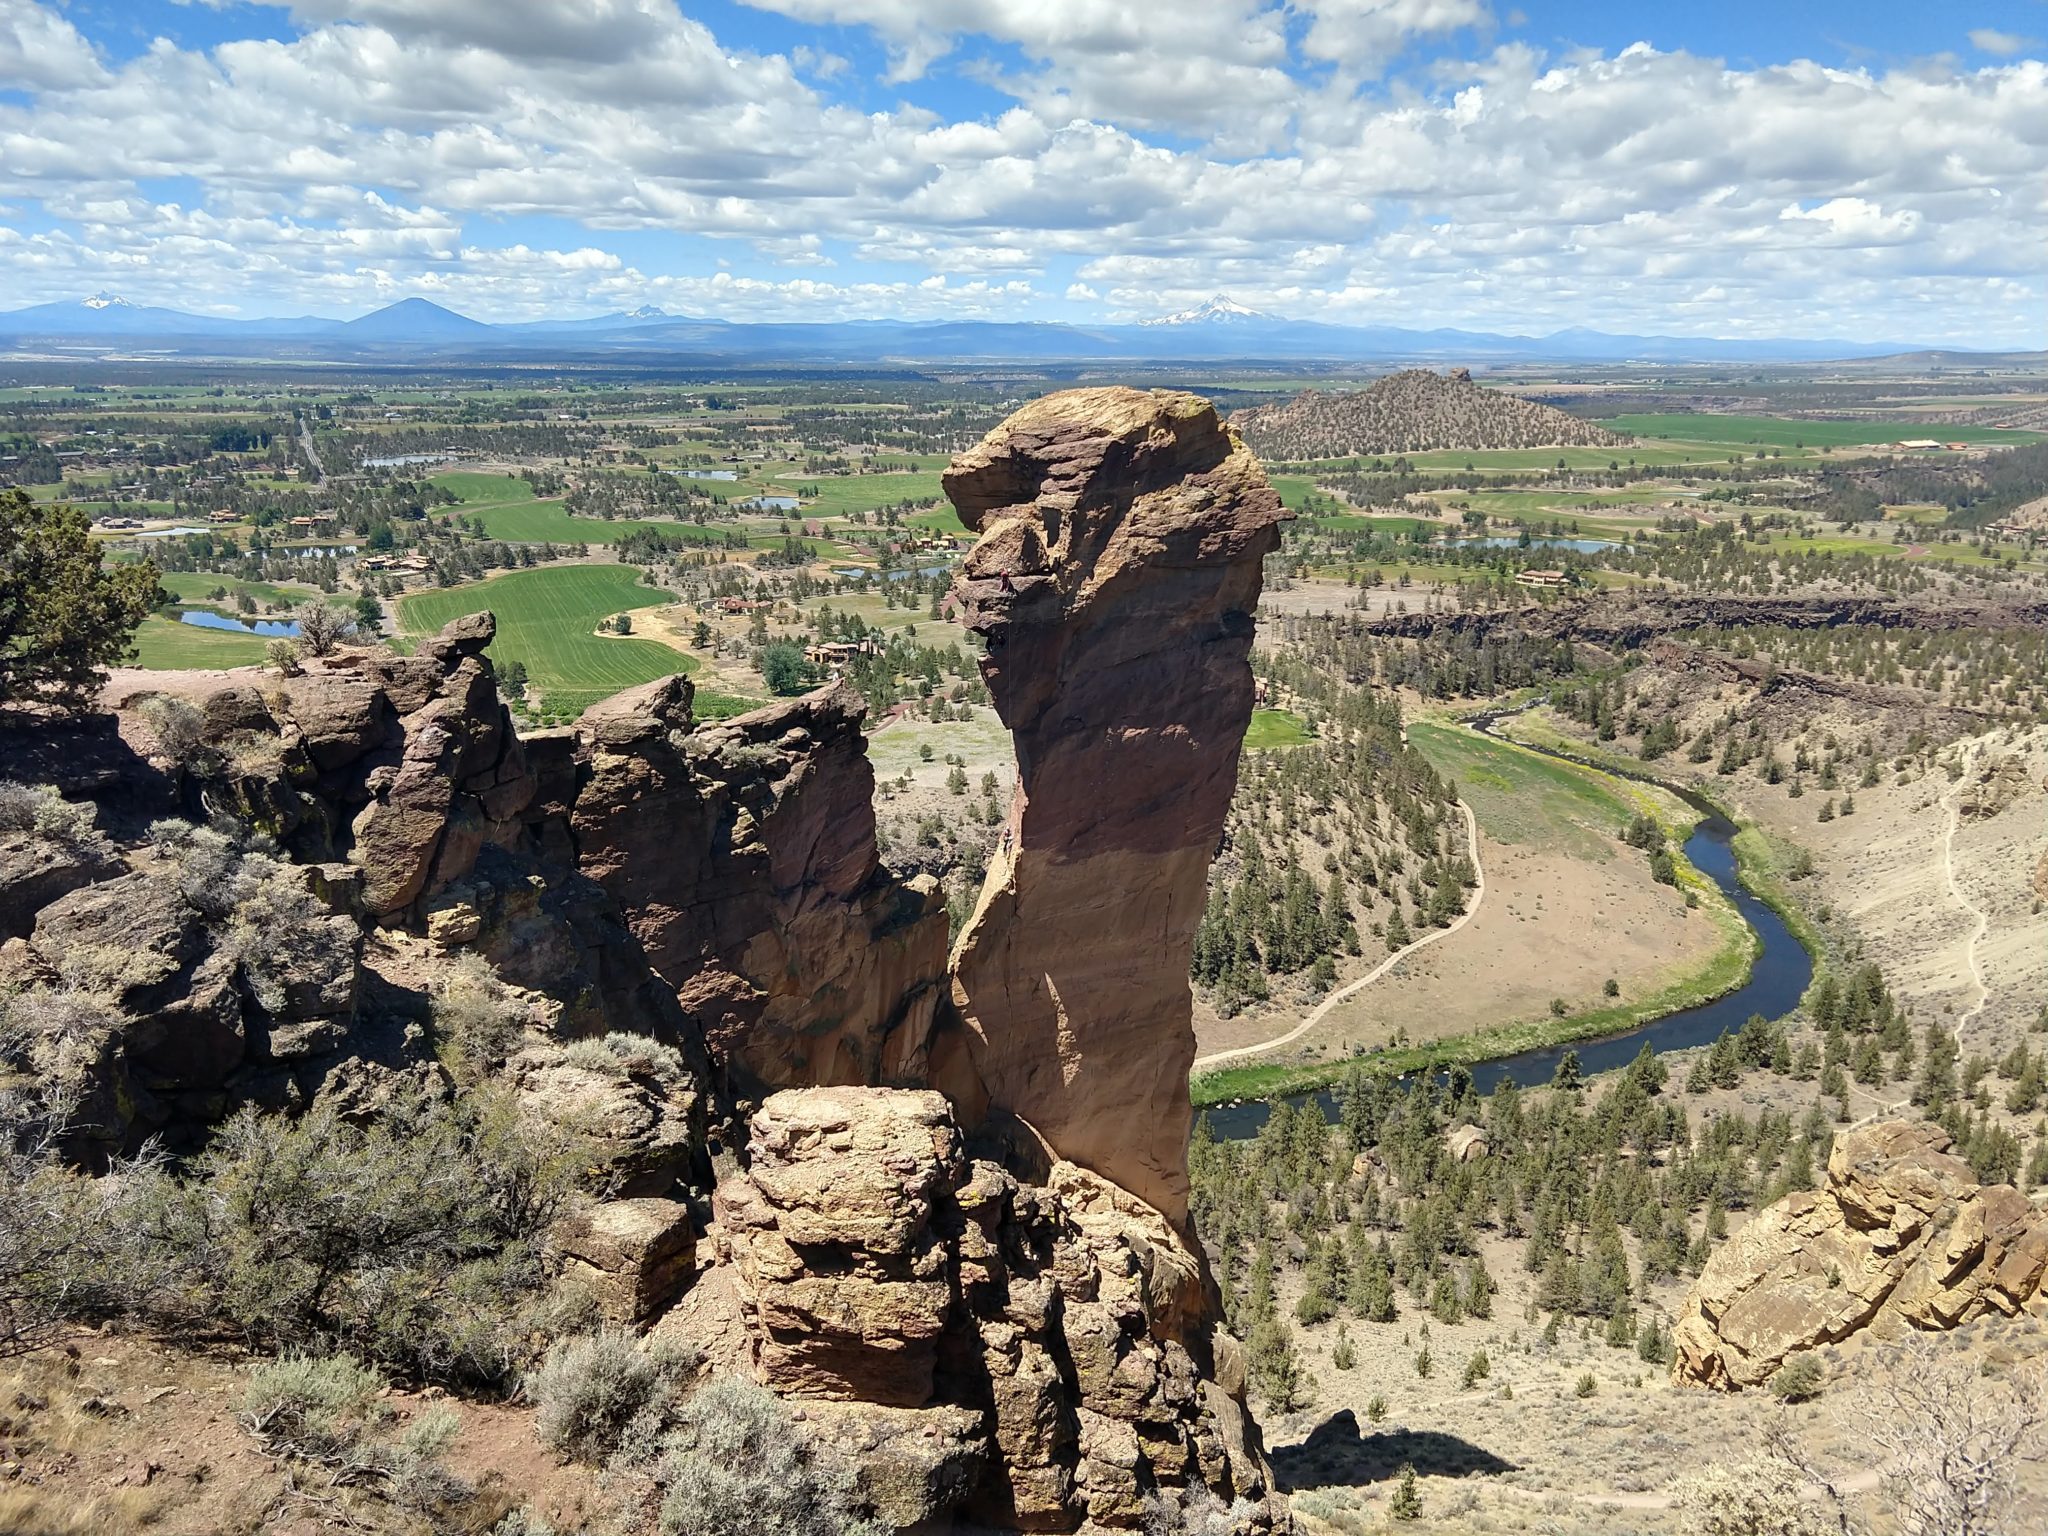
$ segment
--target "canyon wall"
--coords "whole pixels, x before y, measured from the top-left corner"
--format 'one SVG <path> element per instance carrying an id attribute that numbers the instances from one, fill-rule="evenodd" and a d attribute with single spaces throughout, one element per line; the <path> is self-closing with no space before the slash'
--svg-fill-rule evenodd
<path id="1" fill-rule="evenodd" d="M 1289 1526 L 1244 1400 L 1244 1366 L 1187 1220 L 1189 951 L 1252 704 L 1252 613 L 1283 509 L 1255 462 L 1204 401 L 1167 391 L 1082 390 L 1027 405 L 946 474 L 964 522 L 981 534 L 955 585 L 1021 770 L 1003 847 L 948 971 L 945 906 L 931 880 L 897 878 L 879 858 L 860 697 L 837 685 L 721 723 L 699 723 L 681 675 L 606 700 L 572 727 L 519 734 L 495 687 L 488 613 L 460 620 L 407 659 L 370 649 L 309 660 L 301 677 L 159 678 L 177 707 L 125 696 L 79 783 L 125 831 L 0 839 L 0 982 L 50 1003 L 25 1051 L 35 1070 L 66 1075 L 94 1161 L 160 1133 L 192 1145 L 241 1104 L 376 1118 L 398 1093 L 502 1082 L 525 1113 L 575 1135 L 586 1187 L 552 1235 L 553 1260 L 602 1313 L 804 1404 L 804 1422 L 846 1454 L 876 1520 L 891 1530 L 1109 1531 L 1186 1526 L 1262 1534 Z M 26 776 L 48 743 L 0 732 L 0 776 Z M 54 1005 L 91 963 L 106 969 L 98 1014 Z M 146 720 L 191 718 L 191 742 Z"/>

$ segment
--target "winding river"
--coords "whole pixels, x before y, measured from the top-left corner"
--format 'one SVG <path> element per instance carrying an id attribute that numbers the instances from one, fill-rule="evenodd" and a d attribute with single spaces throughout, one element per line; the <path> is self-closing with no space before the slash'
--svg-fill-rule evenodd
<path id="1" fill-rule="evenodd" d="M 1659 787 L 1677 796 L 1703 817 L 1683 845 L 1687 859 L 1727 895 L 1761 942 L 1748 981 L 1720 998 L 1659 1017 L 1623 1033 L 1526 1051 L 1471 1066 L 1478 1091 L 1486 1093 L 1508 1079 L 1524 1086 L 1549 1082 L 1566 1050 L 1576 1052 L 1582 1069 L 1589 1074 L 1625 1066 L 1647 1041 L 1658 1052 L 1708 1045 L 1725 1030 L 1738 1029 L 1753 1013 L 1774 1020 L 1793 1010 L 1813 979 L 1813 959 L 1774 910 L 1739 882 L 1733 844 L 1737 828 L 1699 793 L 1652 777 L 1518 740 L 1519 747 Z M 1266 1101 L 1244 1101 L 1201 1110 L 1218 1139 L 1241 1139 L 1255 1135 L 1271 1113 Z M 1497 722 L 1517 709 L 1483 713 L 1470 721 L 1473 729 L 1498 737 Z M 1334 1091 L 1325 1089 L 1312 1096 L 1331 1120 L 1338 1116 Z M 1305 1103 L 1311 1096 L 1302 1094 L 1290 1102 Z"/>

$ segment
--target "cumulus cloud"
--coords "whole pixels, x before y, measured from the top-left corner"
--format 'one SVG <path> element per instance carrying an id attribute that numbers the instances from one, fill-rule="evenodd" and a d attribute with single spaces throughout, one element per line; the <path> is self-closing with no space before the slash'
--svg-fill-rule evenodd
<path id="1" fill-rule="evenodd" d="M 506 318 L 654 301 L 706 313 L 783 314 L 1146 315 L 1218 292 L 1279 313 L 1379 323 L 1669 328 L 1674 316 L 1713 330 L 1882 334 L 1910 311 L 1918 339 L 2040 344 L 2042 234 L 2048 230 L 2048 65 L 2029 57 L 1845 69 L 1799 60 L 1743 67 L 1648 45 L 1551 57 L 1521 43 L 1461 56 L 1493 23 L 1481 0 L 1191 0 L 1168 17 L 1113 0 L 755 0 L 802 24 L 869 29 L 907 74 L 940 60 L 1007 93 L 1007 108 L 951 116 L 851 79 L 846 35 L 822 31 L 786 54 L 743 46 L 663 0 L 289 0 L 298 35 L 191 50 L 163 40 L 116 64 L 52 4 L 1 0 L 0 200 L 41 214 L 0 239 L 0 288 L 27 303 L 105 284 L 155 302 L 339 311 L 410 291 Z M 697 278 L 648 269 L 646 231 L 675 237 L 676 265 L 735 269 Z"/>
<path id="2" fill-rule="evenodd" d="M 1970 30 L 1968 37 L 1972 46 L 1981 51 L 2001 58 L 2015 56 L 2038 44 L 2033 38 L 1989 28 L 1979 28 Z"/>

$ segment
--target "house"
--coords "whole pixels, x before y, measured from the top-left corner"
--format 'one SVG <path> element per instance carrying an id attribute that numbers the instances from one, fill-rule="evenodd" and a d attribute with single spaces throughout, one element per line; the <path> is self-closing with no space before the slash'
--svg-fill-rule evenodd
<path id="1" fill-rule="evenodd" d="M 225 524 L 239 522 L 240 514 L 232 510 L 220 509 L 209 513 L 208 518 L 209 522 L 215 524 Z"/>
<path id="2" fill-rule="evenodd" d="M 719 600 L 720 611 L 730 614 L 745 614 L 767 605 L 756 600 L 727 595 Z"/>
<path id="3" fill-rule="evenodd" d="M 1516 573 L 1515 579 L 1518 584 L 1531 588 L 1562 588 L 1571 585 L 1571 578 L 1565 571 L 1553 569 L 1525 569 Z"/>
<path id="4" fill-rule="evenodd" d="M 879 643 L 870 636 L 857 641 L 822 642 L 805 647 L 805 659 L 815 665 L 826 667 L 841 667 L 862 656 L 877 654 L 880 649 Z"/>
<path id="5" fill-rule="evenodd" d="M 1898 448 L 1913 451 L 1937 451 L 1943 448 L 1944 444 L 1937 440 L 1929 439 L 1900 440 L 1894 445 Z"/>
<path id="6" fill-rule="evenodd" d="M 1969 450 L 1973 445 L 1966 442 L 1949 442 L 1943 445 L 1947 450 L 1960 452 Z"/>

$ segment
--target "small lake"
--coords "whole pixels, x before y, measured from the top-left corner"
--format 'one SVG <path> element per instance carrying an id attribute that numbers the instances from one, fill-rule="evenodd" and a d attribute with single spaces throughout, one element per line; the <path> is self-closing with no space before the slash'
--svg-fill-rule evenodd
<path id="1" fill-rule="evenodd" d="M 863 577 L 871 577 L 883 580 L 902 580 L 914 575 L 927 576 L 945 573 L 953 568 L 945 563 L 917 567 L 913 569 L 894 569 L 885 571 L 857 568 L 834 568 L 835 575 L 857 580 Z"/>
<path id="2" fill-rule="evenodd" d="M 1593 554 L 1601 551 L 1620 547 L 1616 542 L 1606 540 L 1549 536 L 1532 536 L 1527 547 L 1569 549 L 1582 554 Z M 1453 542 L 1459 544 L 1498 548 L 1517 548 L 1524 547 L 1519 536 L 1498 535 L 1472 539 L 1461 539 Z"/>
<path id="3" fill-rule="evenodd" d="M 1477 1091 L 1485 1095 L 1510 1078 L 1521 1087 L 1548 1084 L 1565 1052 L 1575 1052 L 1587 1075 L 1625 1067 L 1647 1042 L 1657 1053 L 1710 1045 L 1721 1033 L 1739 1029 L 1753 1013 L 1774 1021 L 1792 1012 L 1813 980 L 1813 959 L 1774 910 L 1739 882 L 1733 842 L 1737 829 L 1700 794 L 1646 774 L 1629 773 L 1601 764 L 1603 770 L 1667 789 L 1704 816 L 1684 844 L 1686 857 L 1732 901 L 1762 943 L 1747 982 L 1718 999 L 1660 1017 L 1625 1033 L 1532 1050 L 1470 1066 Z M 1243 1139 L 1255 1135 L 1269 1117 L 1269 1103 L 1247 1101 L 1203 1110 L 1217 1139 Z M 1312 1095 L 1328 1119 L 1336 1122 L 1340 1112 L 1333 1090 L 1324 1090 Z M 1502 713 L 1479 716 L 1473 725 L 1488 734 Z M 1567 762 L 1582 760 L 1521 741 L 1520 745 Z M 1303 1104 L 1312 1096 L 1300 1095 L 1290 1101 Z"/>
<path id="4" fill-rule="evenodd" d="M 411 454 L 409 455 L 383 456 L 367 458 L 362 461 L 364 468 L 391 468 L 439 462 L 451 456 L 446 454 Z"/>
<path id="5" fill-rule="evenodd" d="M 728 470 L 689 469 L 685 470 L 670 469 L 663 472 L 673 475 L 694 480 L 729 482 L 736 482 L 739 477 L 737 472 Z"/>
<path id="6" fill-rule="evenodd" d="M 737 501 L 736 505 L 744 509 L 790 511 L 798 509 L 801 504 L 800 499 L 794 496 L 772 495 L 761 495 Z"/>
<path id="7" fill-rule="evenodd" d="M 179 622 L 204 629 L 267 637 L 296 637 L 300 631 L 296 620 L 261 620 L 245 621 L 229 617 L 211 610 L 191 609 L 178 613 Z"/>
<path id="8" fill-rule="evenodd" d="M 340 545 L 274 546 L 266 553 L 287 557 L 307 557 L 312 558 L 355 554 L 360 546 L 353 544 Z"/>
<path id="9" fill-rule="evenodd" d="M 142 539 L 150 539 L 174 537 L 208 533 L 214 530 L 206 527 L 178 526 L 169 528 L 136 532 L 131 536 Z"/>

